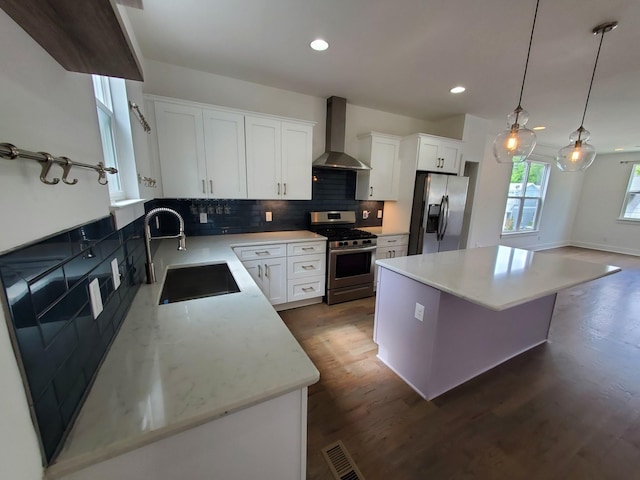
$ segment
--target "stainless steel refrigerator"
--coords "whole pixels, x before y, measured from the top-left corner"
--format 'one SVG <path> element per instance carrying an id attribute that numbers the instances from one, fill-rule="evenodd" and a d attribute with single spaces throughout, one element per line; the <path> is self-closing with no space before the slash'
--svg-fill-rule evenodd
<path id="1" fill-rule="evenodd" d="M 468 178 L 459 176 L 419 172 L 416 178 L 412 210 L 408 251 L 409 255 L 439 252 L 458 249 L 460 245 L 460 236 L 462 228 L 468 185 Z"/>

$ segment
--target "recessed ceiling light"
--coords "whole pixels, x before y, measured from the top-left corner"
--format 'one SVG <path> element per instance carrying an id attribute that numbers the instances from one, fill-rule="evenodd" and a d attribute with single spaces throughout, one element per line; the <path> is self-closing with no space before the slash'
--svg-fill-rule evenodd
<path id="1" fill-rule="evenodd" d="M 547 128 L 544 126 L 535 126 L 537 127 L 533 127 L 533 131 L 534 130 L 538 131 L 543 130 Z"/>
<path id="2" fill-rule="evenodd" d="M 450 92 L 455 94 L 464 92 L 466 89 L 465 87 L 461 86 L 457 86 L 450 89 Z"/>
<path id="3" fill-rule="evenodd" d="M 319 38 L 314 40 L 310 43 L 310 47 L 315 50 L 318 51 L 323 51 L 327 49 L 328 49 L 329 45 L 325 40 Z"/>
<path id="4" fill-rule="evenodd" d="M 615 148 L 614 151 L 623 151 L 624 149 L 625 148 L 617 147 L 619 148 Z"/>

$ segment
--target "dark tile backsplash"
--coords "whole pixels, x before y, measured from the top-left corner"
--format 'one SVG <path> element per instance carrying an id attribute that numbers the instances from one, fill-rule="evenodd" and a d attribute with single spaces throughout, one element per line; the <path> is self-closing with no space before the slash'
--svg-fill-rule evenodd
<path id="1" fill-rule="evenodd" d="M 185 234 L 190 236 L 307 229 L 309 225 L 309 216 L 307 212 L 329 210 L 356 210 L 356 227 L 373 226 L 382 226 L 382 219 L 377 219 L 377 210 L 384 210 L 384 201 L 355 201 L 356 172 L 343 170 L 313 169 L 314 179 L 312 193 L 312 200 L 269 200 L 179 199 L 157 199 L 145 204 L 147 210 L 161 206 L 175 209 L 182 215 L 185 222 Z M 171 215 L 163 215 L 159 234 L 171 235 L 177 231 L 177 222 Z M 272 212 L 273 222 L 266 222 L 264 214 L 268 211 Z M 207 213 L 207 223 L 200 223 L 200 213 Z M 366 210 L 370 212 L 369 218 L 364 220 L 362 212 Z"/>
<path id="2" fill-rule="evenodd" d="M 0 275 L 10 315 L 10 326 L 26 378 L 30 404 L 36 420 L 47 463 L 54 456 L 74 418 L 105 354 L 127 311 L 139 286 L 144 280 L 144 252 L 142 235 L 143 219 L 139 219 L 119 231 L 115 230 L 111 217 L 107 217 L 18 249 L 0 256 Z M 94 278 L 98 278 L 104 306 L 103 312 L 94 320 L 90 308 L 88 285 Z M 122 285 L 115 291 L 111 273 L 110 263 L 115 257 L 118 261 Z"/>
<path id="3" fill-rule="evenodd" d="M 35 416 L 47 462 L 51 461 L 65 436 L 118 329 L 140 284 L 145 281 L 143 217 L 117 231 L 110 216 L 42 240 L 0 256 L 0 275 L 10 314 L 10 326 L 26 377 L 30 404 Z M 183 215 L 187 236 L 217 234 L 308 229 L 308 211 L 323 210 L 356 210 L 358 226 L 379 226 L 383 223 L 375 214 L 384 208 L 384 202 L 354 200 L 356 172 L 334 170 L 314 169 L 313 199 L 306 201 L 160 199 L 147 202 L 146 210 L 160 206 L 173 208 Z M 105 309 L 94 321 L 90 307 L 88 285 L 97 277 Z M 174 234 L 177 230 L 177 223 L 172 216 L 166 215 L 162 218 L 160 234 Z M 116 290 L 111 276 L 110 261 L 117 257 L 122 285 Z M 264 221 L 267 210 L 273 213 L 273 222 Z M 207 223 L 200 223 L 200 212 L 207 213 Z M 371 212 L 369 218 L 364 221 L 362 213 L 365 209 Z"/>

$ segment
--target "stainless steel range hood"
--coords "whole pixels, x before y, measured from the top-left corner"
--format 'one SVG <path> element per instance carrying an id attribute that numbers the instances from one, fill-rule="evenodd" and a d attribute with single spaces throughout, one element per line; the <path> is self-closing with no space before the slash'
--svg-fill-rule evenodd
<path id="1" fill-rule="evenodd" d="M 313 167 L 320 168 L 335 169 L 358 170 L 370 170 L 370 167 L 348 154 L 344 153 L 345 139 L 346 111 L 346 99 L 340 97 L 332 96 L 327 99 L 326 134 L 325 152 L 313 162 Z"/>

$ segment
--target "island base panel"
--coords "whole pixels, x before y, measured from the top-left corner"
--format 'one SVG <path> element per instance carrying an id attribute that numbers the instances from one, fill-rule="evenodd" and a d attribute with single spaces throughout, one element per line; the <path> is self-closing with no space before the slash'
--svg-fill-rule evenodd
<path id="1" fill-rule="evenodd" d="M 379 346 L 378 357 L 424 398 L 431 399 L 520 354 L 546 341 L 557 294 L 550 295 L 501 311 L 494 311 L 428 286 L 392 271 L 382 268 L 376 308 L 376 339 Z M 417 320 L 414 315 L 416 302 L 425 306 L 423 321 Z"/>

